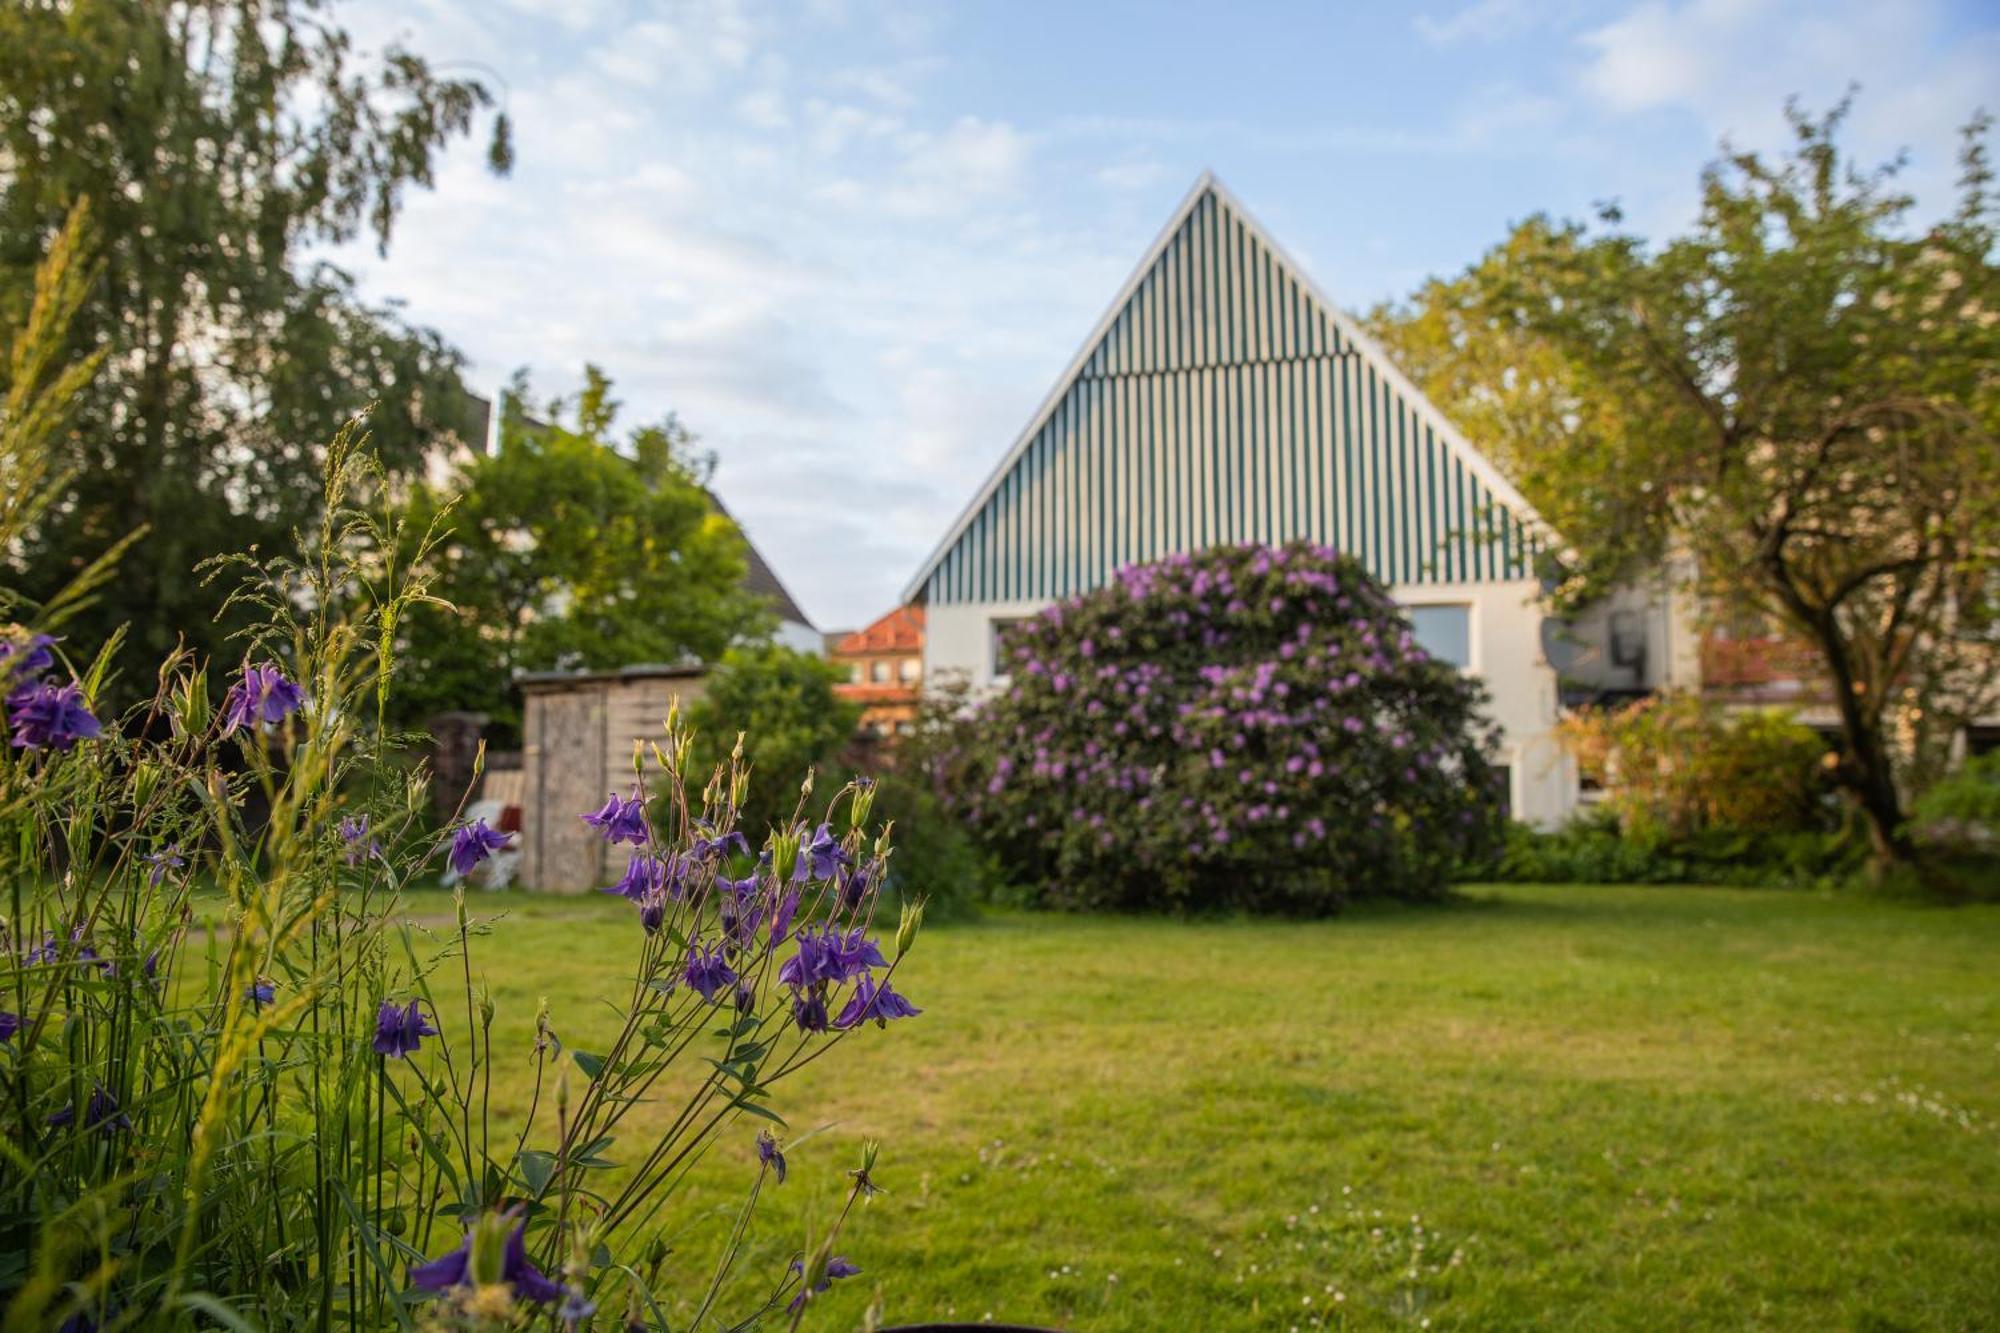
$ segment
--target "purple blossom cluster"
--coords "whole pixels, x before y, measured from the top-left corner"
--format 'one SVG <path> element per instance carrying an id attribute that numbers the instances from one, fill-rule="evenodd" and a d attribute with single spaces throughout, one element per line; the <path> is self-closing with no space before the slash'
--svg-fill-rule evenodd
<path id="1" fill-rule="evenodd" d="M 1006 643 L 1013 685 L 977 711 L 950 785 L 958 805 L 1026 882 L 1049 885 L 1054 900 L 1104 906 L 1181 905 L 1324 911 L 1353 895 L 1435 893 L 1452 866 L 1497 835 L 1499 811 L 1489 773 L 1493 736 L 1479 683 L 1426 656 L 1392 598 L 1357 562 L 1324 547 L 1298 543 L 1281 547 L 1228 546 L 1121 570 L 1105 587 L 1053 607 L 1013 628 Z"/>
<path id="2" fill-rule="evenodd" d="M 0 695 L 4 695 L 8 723 L 12 730 L 11 745 L 19 749 L 69 751 L 78 741 L 94 739 L 101 735 L 101 725 L 86 705 L 79 682 L 60 685 L 40 679 L 54 664 L 54 637 L 38 633 L 20 641 L 0 639 Z"/>

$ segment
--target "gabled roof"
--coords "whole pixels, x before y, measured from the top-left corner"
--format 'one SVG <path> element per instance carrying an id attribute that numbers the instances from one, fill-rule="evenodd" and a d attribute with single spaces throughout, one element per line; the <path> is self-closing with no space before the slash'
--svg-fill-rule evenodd
<path id="1" fill-rule="evenodd" d="M 853 655 L 898 652 L 919 652 L 924 646 L 925 611 L 922 606 L 904 605 L 893 609 L 866 627 L 844 636 L 829 650 L 835 655 Z"/>
<path id="2" fill-rule="evenodd" d="M 707 491 L 708 496 L 717 511 L 736 525 L 744 541 L 746 561 L 745 588 L 768 603 L 781 620 L 790 621 L 811 629 L 812 623 L 781 582 L 740 523 L 735 520 L 721 500 L 713 491 Z"/>
<path id="3" fill-rule="evenodd" d="M 1527 577 L 1531 552 L 1549 537 L 1546 526 L 1518 490 L 1405 378 L 1373 340 L 1333 303 L 1211 173 L 1204 173 L 1182 201 L 1016 440 L 904 590 L 904 600 L 1009 600 L 1061 596 L 1102 582 L 1120 566 L 1221 542 L 1310 538 L 1353 551 L 1389 582 Z"/>

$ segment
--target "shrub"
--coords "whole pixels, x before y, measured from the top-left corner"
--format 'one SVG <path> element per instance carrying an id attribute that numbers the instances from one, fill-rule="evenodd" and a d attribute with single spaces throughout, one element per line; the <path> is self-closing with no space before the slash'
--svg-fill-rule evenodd
<path id="1" fill-rule="evenodd" d="M 748 826 L 783 825 L 799 817 L 801 777 L 810 771 L 822 791 L 857 781 L 874 783 L 873 807 L 880 820 L 897 831 L 882 887 L 900 901 L 922 899 L 932 916 L 955 915 L 983 897 L 993 873 L 990 862 L 924 783 L 910 778 L 878 748 L 856 745 L 857 707 L 836 697 L 832 687 L 843 677 L 823 660 L 772 645 L 733 649 L 710 675 L 707 689 L 690 711 L 690 723 L 702 734 L 693 771 L 701 773 L 729 760 L 737 734 L 744 733 L 748 778 L 741 802 L 741 817 Z"/>
<path id="2" fill-rule="evenodd" d="M 1840 833 L 1813 831 L 1712 829 L 1676 838 L 1647 838 L 1625 834 L 1609 810 L 1581 816 L 1558 830 L 1544 832 L 1522 824 L 1509 825 L 1503 849 L 1495 861 L 1466 867 L 1461 877 L 1524 883 L 1616 883 L 1733 885 L 1749 887 L 1811 886 L 1845 882 L 1862 867 L 1866 850 L 1860 841 Z"/>
<path id="3" fill-rule="evenodd" d="M 1780 709 L 1726 711 L 1691 694 L 1666 692 L 1618 710 L 1594 709 L 1575 712 L 1561 724 L 1565 739 L 1586 772 L 1605 783 L 1607 806 L 1627 835 L 1650 841 L 1686 837 L 1711 830 L 1813 832 L 1829 830 L 1836 821 L 1824 740 Z"/>
<path id="4" fill-rule="evenodd" d="M 729 759 L 739 734 L 745 735 L 748 781 L 739 801 L 743 817 L 753 828 L 784 823 L 799 804 L 799 783 L 807 771 L 818 769 L 830 777 L 838 756 L 854 735 L 859 708 L 838 698 L 832 690 L 843 674 L 826 661 L 775 644 L 731 647 L 709 673 L 701 696 L 689 709 L 689 724 L 701 737 L 694 773 L 704 773 Z"/>
<path id="5" fill-rule="evenodd" d="M 1012 684 L 975 707 L 945 774 L 944 788 L 1013 874 L 1055 904 L 1083 907 L 1239 908 L 1313 913 L 1330 911 L 1351 896 L 1427 897 L 1443 892 L 1452 865 L 1493 845 L 1499 835 L 1499 797 L 1489 761 L 1493 740 L 1479 684 L 1422 652 L 1397 606 L 1357 561 L 1302 543 L 1277 548 L 1227 546 L 1123 571 L 1107 586 L 1056 606 L 1010 630 L 1003 646 Z"/>
<path id="6" fill-rule="evenodd" d="M 1968 760 L 1935 784 L 1912 804 L 1912 824 L 1923 833 L 1927 841 L 1948 846 L 1991 851 L 2000 840 L 2000 749 Z"/>
<path id="7" fill-rule="evenodd" d="M 396 532 L 345 505 L 381 486 L 337 443 L 328 468 L 329 523 L 309 557 L 253 569 L 241 600 L 263 612 L 264 627 L 216 708 L 205 669 L 182 653 L 162 664 L 156 698 L 128 719 L 95 716 L 110 644 L 73 680 L 59 646 L 18 626 L 1 626 L 0 679 L 14 742 L 0 753 L 0 876 L 10 887 L 0 970 L 0 1285 L 7 1327 L 577 1327 L 591 1318 L 642 1329 L 698 1325 L 721 1298 L 738 1328 L 799 1303 L 853 1269 L 834 1247 L 847 1213 L 764 1272 L 739 1271 L 756 1200 L 787 1174 L 775 1091 L 791 1072 L 874 1026 L 917 1012 L 891 986 L 920 916 L 910 911 L 891 940 L 875 934 L 876 896 L 889 846 L 874 833 L 868 792 L 848 785 L 819 807 L 812 822 L 755 834 L 738 826 L 748 772 L 726 761 L 703 783 L 685 780 L 696 738 L 675 726 L 662 739 L 669 786 L 651 818 L 643 788 L 588 816 L 610 841 L 632 844 L 630 947 L 601 962 L 602 994 L 621 1016 L 616 1037 L 600 1052 L 569 1048 L 546 1007 L 521 1042 L 496 1041 L 495 1011 L 474 959 L 479 927 L 459 895 L 452 926 L 434 934 L 403 921 L 399 894 L 447 858 L 463 871 L 507 840 L 479 823 L 453 828 L 442 844 L 423 833 L 424 789 L 392 768 L 384 734 L 396 618 L 426 594 L 421 580 L 385 590 L 383 551 L 404 548 Z M 740 1165 L 745 1201 L 730 1217 L 675 1204 L 686 1166 L 716 1147 Z M 524 1118 L 489 1102 L 490 1072 L 501 1063 L 532 1068 L 535 1088 Z M 663 1130 L 638 1131 L 627 1116 L 649 1100 L 678 1109 Z M 872 1144 L 848 1186 L 848 1203 L 871 1189 Z"/>

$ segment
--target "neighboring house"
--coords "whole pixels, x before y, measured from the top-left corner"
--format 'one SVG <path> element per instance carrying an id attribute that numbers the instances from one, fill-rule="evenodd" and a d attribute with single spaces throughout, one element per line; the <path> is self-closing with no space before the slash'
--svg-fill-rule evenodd
<path id="1" fill-rule="evenodd" d="M 1336 307 L 1213 177 L 1205 174 L 1182 202 L 1055 386 L 904 592 L 927 613 L 924 673 L 963 673 L 975 689 L 1005 683 L 996 673 L 995 637 L 1007 623 L 1106 582 L 1118 568 L 1216 544 L 1306 539 L 1356 554 L 1408 610 L 1418 639 L 1435 656 L 1481 677 L 1489 689 L 1513 814 L 1544 826 L 1564 818 L 1577 802 L 1576 768 L 1557 740 L 1558 675 L 1543 642 L 1569 637 L 1544 621 L 1534 557 L 1555 538 L 1512 484 L 1406 379 L 1356 323 Z M 1643 689 L 1660 684 L 1668 654 L 1653 653 L 1651 666 L 1617 668 Z M 1622 609 L 1648 621 L 1671 621 L 1659 599 L 1634 593 Z M 1588 676 L 1587 651 L 1555 649 Z"/>
<path id="2" fill-rule="evenodd" d="M 770 606 L 778 621 L 773 637 L 777 643 L 801 653 L 817 656 L 824 655 L 825 637 L 814 627 L 739 523 L 738 530 L 743 533 L 747 565 L 744 587 L 760 597 Z M 735 521 L 719 497 L 710 490 L 709 497 L 718 512 Z"/>
<path id="3" fill-rule="evenodd" d="M 863 706 L 858 726 L 865 737 L 885 741 L 913 729 L 922 690 L 925 612 L 922 606 L 903 606 L 889 612 L 865 628 L 843 636 L 829 651 L 830 661 L 848 672 L 848 680 L 835 686 L 836 695 Z"/>

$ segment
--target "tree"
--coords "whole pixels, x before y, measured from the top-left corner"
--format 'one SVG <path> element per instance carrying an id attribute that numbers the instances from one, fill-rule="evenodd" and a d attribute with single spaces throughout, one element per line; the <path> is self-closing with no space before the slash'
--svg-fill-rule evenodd
<path id="1" fill-rule="evenodd" d="M 98 273 L 69 328 L 68 360 L 102 355 L 101 373 L 79 394 L 59 462 L 72 488 L 5 557 L 29 600 L 46 600 L 91 560 L 136 529 L 138 543 L 71 632 L 94 643 L 131 624 L 121 661 L 127 692 L 149 688 L 152 667 L 179 638 L 225 656 L 237 616 L 215 623 L 223 598 L 195 570 L 205 558 L 251 545 L 282 551 L 316 513 L 323 442 L 372 401 L 372 446 L 391 470 L 408 470 L 465 416 L 456 353 L 440 340 L 358 300 L 348 274 L 306 258 L 315 247 L 369 233 L 385 247 L 405 189 L 431 183 L 438 156 L 491 102 L 480 82 L 439 76 L 422 58 L 399 48 L 362 62 L 319 0 L 29 0 L 0 7 L 0 326 L 19 324 L 34 296 L 33 267 L 78 200 L 90 200 Z M 494 166 L 505 169 L 508 154 L 504 116 L 494 122 Z"/>
<path id="2" fill-rule="evenodd" d="M 1436 354 L 1418 373 L 1446 409 L 1475 421 L 1482 410 L 1510 421 L 1526 489 L 1576 549 L 1570 594 L 1585 596 L 1682 550 L 1693 558 L 1699 594 L 1712 611 L 1765 617 L 1813 648 L 1842 731 L 1836 780 L 1865 816 L 1878 865 L 1911 859 L 1900 780 L 1934 771 L 1959 725 L 1994 705 L 2000 660 L 1991 637 L 2000 546 L 2000 288 L 1984 118 L 1965 131 L 1961 200 L 1953 215 L 1918 233 L 1907 226 L 1912 200 L 1893 189 L 1897 163 L 1860 173 L 1837 150 L 1844 103 L 1818 121 L 1792 111 L 1796 146 L 1777 160 L 1733 152 L 1704 173 L 1700 214 L 1690 234 L 1655 248 L 1623 230 L 1615 208 L 1604 211 L 1601 231 L 1533 219 L 1460 279 L 1424 289 L 1413 310 L 1383 313 L 1377 321 Z M 1477 342 L 1496 333 L 1499 348 L 1527 348 L 1523 377 Z"/>
<path id="3" fill-rule="evenodd" d="M 519 723 L 511 682 L 517 672 L 717 659 L 732 643 L 767 630 L 769 613 L 744 587 L 745 555 L 742 534 L 715 507 L 703 485 L 708 465 L 676 418 L 633 431 L 622 453 L 609 438 L 618 414 L 608 378 L 592 366 L 574 403 L 553 402 L 550 414 L 574 424 L 548 424 L 527 416 L 523 378 L 504 398 L 499 452 L 468 455 L 448 484 L 414 488 L 407 507 L 410 531 L 423 533 L 435 519 L 450 529 L 436 552 L 441 572 L 433 590 L 442 603 L 416 609 L 404 623 L 402 720 L 414 723 L 444 708 L 486 711 L 506 725 Z"/>
<path id="4" fill-rule="evenodd" d="M 772 644 L 730 648 L 709 676 L 700 699 L 690 710 L 690 725 L 698 734 L 701 762 L 690 765 L 691 773 L 705 778 L 717 764 L 726 761 L 739 734 L 747 734 L 751 771 L 741 810 L 741 825 L 756 842 L 769 827 L 784 827 L 799 804 L 801 775 L 816 769 L 816 790 L 836 791 L 845 774 L 837 759 L 854 737 L 860 709 L 834 695 L 833 686 L 844 678 L 839 669 L 824 660 Z"/>
<path id="5" fill-rule="evenodd" d="M 1501 821 L 1483 687 L 1423 652 L 1393 599 L 1354 558 L 1297 542 L 1280 548 L 1219 547 L 1121 571 L 1114 581 L 1014 626 L 1004 644 L 1010 686 L 976 706 L 944 787 L 1019 882 L 1039 886 L 1046 900 L 1068 906 L 1331 911 L 1352 896 L 1437 896 L 1458 864 L 1480 858 L 1496 845 Z"/>

